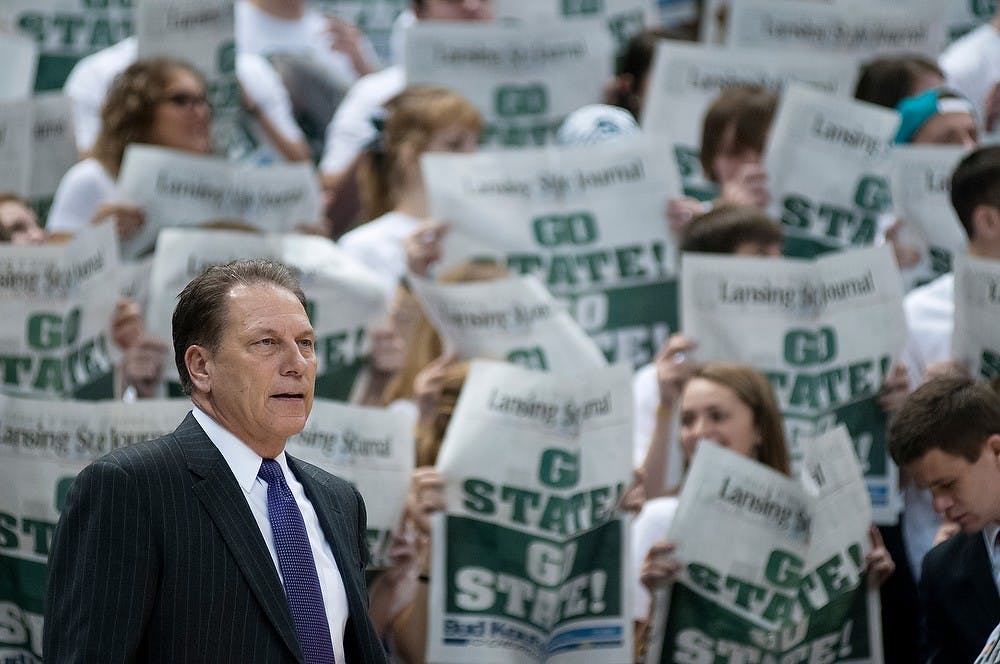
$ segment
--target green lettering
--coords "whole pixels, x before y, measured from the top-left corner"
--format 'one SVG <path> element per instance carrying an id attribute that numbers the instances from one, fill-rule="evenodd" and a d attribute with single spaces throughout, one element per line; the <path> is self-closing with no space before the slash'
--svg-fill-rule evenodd
<path id="1" fill-rule="evenodd" d="M 539 493 L 525 489 L 508 486 L 503 486 L 501 490 L 501 501 L 505 502 L 509 502 L 513 499 L 511 518 L 515 523 L 524 524 L 528 523 L 525 509 L 526 503 L 530 503 L 531 508 L 537 508 L 541 497 Z"/>
<path id="2" fill-rule="evenodd" d="M 740 607 L 749 610 L 753 610 L 753 604 L 762 600 L 766 595 L 765 588 L 734 577 L 726 577 L 725 586 L 729 590 L 736 589 L 736 596 L 734 600 L 735 604 Z"/>
<path id="3" fill-rule="evenodd" d="M 787 196 L 782 203 L 782 207 L 781 220 L 783 224 L 796 228 L 804 229 L 809 227 L 810 222 L 810 215 L 812 211 L 812 205 L 807 199 L 796 196 Z"/>
<path id="4" fill-rule="evenodd" d="M 765 578 L 778 586 L 794 590 L 802 581 L 802 571 L 804 567 L 804 561 L 791 553 L 776 548 L 769 556 L 765 569 Z"/>
<path id="5" fill-rule="evenodd" d="M 496 512 L 496 506 L 492 498 L 496 488 L 490 483 L 484 480 L 469 478 L 463 484 L 463 488 L 466 495 L 462 505 L 468 510 L 482 514 L 491 515 Z"/>
<path id="6" fill-rule="evenodd" d="M 634 246 L 615 249 L 615 255 L 619 272 L 622 278 L 644 277 L 647 272 L 643 269 L 638 260 L 643 251 L 642 246 Z"/>
<path id="7" fill-rule="evenodd" d="M 695 562 L 688 563 L 689 574 L 693 583 L 698 586 L 712 593 L 720 593 L 719 585 L 720 575 L 716 571 L 709 567 Z"/>
<path id="8" fill-rule="evenodd" d="M 538 478 L 541 483 L 549 487 L 560 489 L 571 487 L 579 482 L 579 456 L 571 452 L 552 447 L 543 452 L 539 466 Z"/>
<path id="9" fill-rule="evenodd" d="M 10 549 L 18 547 L 18 536 L 16 531 L 17 519 L 12 515 L 0 512 L 0 548 Z"/>
<path id="10" fill-rule="evenodd" d="M 31 388 L 37 391 L 43 391 L 62 392 L 64 389 L 63 364 L 58 358 L 44 357 L 39 360 L 37 373 L 36 374 Z"/>
<path id="11" fill-rule="evenodd" d="M 564 535 L 567 534 L 566 522 L 568 514 L 567 505 L 565 500 L 558 496 L 551 496 L 547 501 L 538 527 L 543 530 Z"/>

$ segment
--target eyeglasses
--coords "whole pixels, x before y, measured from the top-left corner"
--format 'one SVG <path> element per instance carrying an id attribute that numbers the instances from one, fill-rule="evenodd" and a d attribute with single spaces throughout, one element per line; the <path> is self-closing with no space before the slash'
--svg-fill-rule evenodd
<path id="1" fill-rule="evenodd" d="M 193 94 L 185 92 L 181 92 L 163 97 L 161 101 L 169 103 L 187 110 L 204 107 L 211 111 L 212 105 L 204 94 Z"/>

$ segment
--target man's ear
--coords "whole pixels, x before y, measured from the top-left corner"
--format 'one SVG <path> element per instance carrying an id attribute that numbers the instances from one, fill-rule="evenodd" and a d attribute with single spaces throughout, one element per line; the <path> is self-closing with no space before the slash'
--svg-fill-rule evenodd
<path id="1" fill-rule="evenodd" d="M 996 242 L 1000 239 L 1000 209 L 991 205 L 981 204 L 975 207 L 973 211 L 972 222 L 976 240 L 982 240 Z"/>
<path id="2" fill-rule="evenodd" d="M 986 447 L 987 449 L 995 460 L 999 468 L 1000 466 L 1000 434 L 991 434 L 986 440 Z"/>
<path id="3" fill-rule="evenodd" d="M 192 383 L 194 390 L 198 392 L 207 393 L 211 391 L 211 357 L 208 351 L 204 347 L 197 345 L 192 345 L 187 348 L 184 355 L 185 365 Z"/>

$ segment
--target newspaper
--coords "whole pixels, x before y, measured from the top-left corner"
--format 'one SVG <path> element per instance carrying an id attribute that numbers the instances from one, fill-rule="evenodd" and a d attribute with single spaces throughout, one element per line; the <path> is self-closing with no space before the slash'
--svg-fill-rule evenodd
<path id="1" fill-rule="evenodd" d="M 962 255 L 956 257 L 954 268 L 954 327 L 952 337 L 952 357 L 965 364 L 971 376 L 990 381 L 1000 375 L 1000 338 L 997 333 L 1000 316 L 1000 261 Z"/>
<path id="2" fill-rule="evenodd" d="M 113 224 L 107 223 L 84 230 L 64 245 L 18 246 L 0 243 L 0 305 L 4 314 L 0 327 L 0 362 L 4 369 L 0 390 L 15 395 L 54 398 L 109 398 L 113 396 L 113 372 L 110 335 L 110 324 L 118 290 L 118 260 L 116 239 Z"/>
<path id="3" fill-rule="evenodd" d="M 436 515 L 433 532 L 427 661 L 440 662 L 632 662 L 632 637 L 628 561 L 624 523 L 613 511 L 632 470 L 629 455 L 621 453 L 621 445 L 630 438 L 631 391 L 627 367 L 607 367 L 576 374 L 547 374 L 500 363 L 473 362 L 437 461 L 437 470 L 446 478 L 446 513 Z"/>
<path id="4" fill-rule="evenodd" d="M 796 85 L 789 85 L 780 102 L 765 151 L 765 162 L 772 199 L 772 214 L 782 222 L 785 233 L 784 255 L 806 258 L 852 246 L 872 245 L 878 235 L 878 216 L 890 209 L 891 195 L 888 177 L 891 146 L 900 120 L 896 111 L 853 100 L 841 99 Z"/>
<path id="5" fill-rule="evenodd" d="M 460 22 L 419 22 L 407 31 L 405 64 L 407 83 L 444 86 L 462 94 L 482 112 L 486 122 L 480 142 L 489 147 L 523 147 L 551 144 L 565 116 L 584 105 L 601 101 L 603 85 L 612 76 L 613 44 L 607 29 L 598 19 L 509 25 Z"/>
<path id="6" fill-rule="evenodd" d="M 840 426 L 817 439 L 807 455 L 800 482 L 708 441 L 700 443 L 665 540 L 673 542 L 682 567 L 679 577 L 666 591 L 658 592 L 647 664 L 674 662 L 813 662 L 882 664 L 879 596 L 866 585 L 864 554 L 869 550 L 870 511 L 860 472 L 846 431 Z"/>
<path id="7" fill-rule="evenodd" d="M 675 247 L 663 216 L 667 200 L 680 194 L 679 178 L 664 137 L 636 136 L 587 147 L 538 149 L 464 155 L 424 154 L 422 165 L 432 214 L 452 226 L 444 241 L 444 268 L 474 257 L 492 257 L 507 265 L 515 273 L 537 275 L 555 296 L 567 302 L 571 313 L 611 362 L 627 362 L 637 367 L 650 361 L 661 343 L 676 329 L 676 284 Z"/>
<path id="8" fill-rule="evenodd" d="M 38 61 L 38 47 L 36 42 L 26 36 L 2 31 L 2 26 L 0 26 L 0 60 L 6 64 L 0 71 L 0 102 L 5 102 L 21 100 L 31 96 L 35 81 Z"/>
<path id="9" fill-rule="evenodd" d="M 321 212 L 321 194 L 312 164 L 296 163 L 257 166 L 246 163 L 232 163 L 222 158 L 188 154 L 180 151 L 146 145 L 132 144 L 127 147 L 116 187 L 122 199 L 142 206 L 145 212 L 145 223 L 134 237 L 122 243 L 122 254 L 129 258 L 138 257 L 152 248 L 160 231 L 166 227 L 200 225 L 212 222 L 240 222 L 262 231 L 289 232 L 304 224 L 313 224 L 319 220 Z"/>
<path id="10" fill-rule="evenodd" d="M 877 523 L 895 524 L 899 507 L 897 472 L 888 457 L 885 437 L 886 415 L 877 402 L 878 392 L 904 343 L 906 330 L 900 281 L 889 246 L 842 252 L 811 261 L 686 254 L 682 262 L 682 317 L 684 333 L 698 340 L 697 360 L 726 360 L 749 364 L 768 375 L 783 413 L 793 464 L 802 459 L 816 436 L 838 424 L 847 425 L 865 475 Z"/>
<path id="11" fill-rule="evenodd" d="M 69 73 L 78 60 L 85 56 L 115 44 L 133 33 L 134 0 L 3 0 L 0 4 L 0 24 L 34 40 L 38 47 L 37 77 L 33 81 L 35 91 L 60 90 Z"/>
<path id="12" fill-rule="evenodd" d="M 0 631 L 0 662 L 42 662 L 42 630 L 48 559 L 53 533 L 71 483 L 77 474 L 91 461 L 117 448 L 153 438 L 172 431 L 191 407 L 188 400 L 144 401 L 139 403 L 56 401 L 17 398 L 0 395 L 0 515 L 3 546 L 0 552 L 0 603 L 3 607 L 3 627 Z"/>
<path id="13" fill-rule="evenodd" d="M 729 3 L 725 43 L 728 47 L 766 48 L 775 51 L 792 51 L 816 53 L 848 53 L 868 59 L 877 55 L 905 53 L 921 53 L 935 59 L 946 43 L 945 26 L 946 3 L 929 0 L 879 3 L 847 1 L 831 2 L 810 2 L 783 0 L 741 0 Z"/>
<path id="14" fill-rule="evenodd" d="M 448 348 L 467 358 L 487 358 L 505 360 L 528 368 L 564 372 L 608 365 L 604 356 L 595 344 L 535 277 L 528 276 L 459 284 L 440 284 L 411 276 L 409 281 L 424 310 Z"/>
<path id="15" fill-rule="evenodd" d="M 737 49 L 723 50 L 717 47 L 664 40 L 658 44 L 646 87 L 642 124 L 644 132 L 668 134 L 674 141 L 674 150 L 686 194 L 702 199 L 713 198 L 717 187 L 704 177 L 699 155 L 704 114 L 723 89 L 738 85 L 757 85 L 780 92 L 791 82 L 799 83 L 838 97 L 847 98 L 853 94 L 859 65 L 856 57 L 833 54 L 822 58 L 790 58 L 786 55 L 763 50 Z"/>
<path id="16" fill-rule="evenodd" d="M 632 35 L 648 27 L 660 25 L 656 0 L 615 0 L 611 3 L 604 0 L 495 0 L 493 11 L 495 20 L 510 20 L 528 22 L 563 19 L 570 20 L 593 18 L 602 18 L 614 39 L 616 52 L 620 52 L 625 46 Z"/>
<path id="17" fill-rule="evenodd" d="M 374 567 L 388 566 L 388 551 L 393 533 L 401 521 L 411 476 L 414 469 L 415 449 L 411 419 L 406 415 L 391 410 L 350 405 L 316 399 L 303 432 L 289 439 L 286 448 L 290 455 L 318 466 L 354 484 L 364 499 L 367 516 L 367 537 Z"/>
<path id="18" fill-rule="evenodd" d="M 177 296 L 188 282 L 209 267 L 238 259 L 267 258 L 284 262 L 297 274 L 307 299 L 307 311 L 315 331 L 318 361 L 316 397 L 343 401 L 351 398 L 367 364 L 370 330 L 382 321 L 385 315 L 385 295 L 377 280 L 365 268 L 339 250 L 333 242 L 325 238 L 297 234 L 271 235 L 231 231 L 214 231 L 190 229 L 167 229 L 160 236 L 152 266 L 147 327 L 152 334 L 168 339 L 170 334 L 170 322 Z M 181 394 L 176 369 L 172 364 L 165 371 L 168 394 L 176 397 Z"/>
<path id="19" fill-rule="evenodd" d="M 953 255 L 965 253 L 968 237 L 950 201 L 950 180 L 955 167 L 968 151 L 964 147 L 940 145 L 898 145 L 892 149 L 890 177 L 894 214 L 905 223 L 898 241 L 921 252 L 920 264 L 904 271 L 904 282 L 908 288 L 925 283 L 952 270 Z"/>

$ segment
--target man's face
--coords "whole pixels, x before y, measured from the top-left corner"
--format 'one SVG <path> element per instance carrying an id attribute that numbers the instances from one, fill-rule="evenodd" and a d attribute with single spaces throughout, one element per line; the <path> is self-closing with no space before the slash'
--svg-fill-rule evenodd
<path id="1" fill-rule="evenodd" d="M 203 398 L 210 406 L 210 414 L 223 426 L 257 451 L 280 452 L 287 438 L 301 431 L 311 410 L 317 365 L 313 329 L 300 302 L 290 291 L 272 284 L 254 284 L 232 288 L 226 298 L 225 322 L 218 347 L 214 353 L 206 349 L 203 375 L 193 376 L 196 401 Z"/>
<path id="2" fill-rule="evenodd" d="M 964 532 L 975 532 L 992 522 L 1000 520 L 1000 434 L 989 438 L 976 462 L 970 462 L 964 458 L 947 453 L 937 448 L 932 449 L 910 465 L 909 469 L 919 487 L 931 489 L 934 509 L 948 519 L 957 523 Z"/>
<path id="3" fill-rule="evenodd" d="M 487 21 L 493 19 L 493 0 L 424 0 L 421 6 L 417 8 L 416 15 L 419 20 L 463 21 Z"/>

